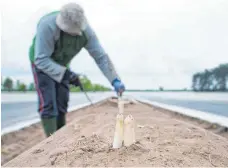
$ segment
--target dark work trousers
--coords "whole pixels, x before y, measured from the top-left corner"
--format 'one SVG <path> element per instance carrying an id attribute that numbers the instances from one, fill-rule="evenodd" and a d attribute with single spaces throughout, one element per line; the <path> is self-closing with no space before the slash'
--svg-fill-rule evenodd
<path id="1" fill-rule="evenodd" d="M 60 122 L 66 122 L 62 121 L 64 116 L 64 120 L 65 120 L 65 115 L 67 112 L 69 97 L 69 83 L 67 80 L 63 80 L 61 84 L 55 81 L 43 72 L 37 68 L 34 64 L 32 64 L 32 68 L 35 85 L 38 96 L 38 111 L 40 115 L 41 119 L 43 119 L 56 118 L 57 122 L 57 129 L 66 124 Z"/>

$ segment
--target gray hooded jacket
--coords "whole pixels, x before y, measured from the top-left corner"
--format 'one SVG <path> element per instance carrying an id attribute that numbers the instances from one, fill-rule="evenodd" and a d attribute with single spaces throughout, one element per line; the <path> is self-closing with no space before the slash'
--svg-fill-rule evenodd
<path id="1" fill-rule="evenodd" d="M 72 36 L 61 31 L 56 24 L 56 19 L 58 12 L 56 12 L 43 17 L 40 21 L 37 27 L 37 31 L 35 41 L 34 50 L 34 56 L 33 61 L 37 68 L 41 70 L 49 76 L 54 80 L 58 82 L 61 82 L 65 73 L 67 66 L 76 54 L 83 48 L 87 50 L 90 55 L 95 61 L 98 66 L 110 83 L 115 79 L 119 79 L 120 81 L 118 74 L 117 74 L 113 65 L 109 57 L 102 47 L 95 33 L 88 23 L 87 27 L 80 38 L 76 36 Z"/>

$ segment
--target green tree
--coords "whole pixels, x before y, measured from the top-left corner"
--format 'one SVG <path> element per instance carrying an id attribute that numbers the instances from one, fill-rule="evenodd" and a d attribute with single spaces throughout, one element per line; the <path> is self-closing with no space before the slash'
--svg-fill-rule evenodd
<path id="1" fill-rule="evenodd" d="M 35 88 L 34 83 L 30 83 L 28 89 L 30 91 L 35 91 Z"/>
<path id="2" fill-rule="evenodd" d="M 4 90 L 3 81 L 2 75 L 1 77 L 1 90 Z"/>
<path id="3" fill-rule="evenodd" d="M 93 89 L 91 81 L 86 77 L 82 78 L 80 80 L 85 90 L 90 91 Z"/>
<path id="4" fill-rule="evenodd" d="M 160 91 L 163 91 L 164 89 L 161 85 L 159 88 Z"/>
<path id="5" fill-rule="evenodd" d="M 201 79 L 200 81 L 201 75 L 201 73 L 197 73 L 193 75 L 192 83 L 192 87 L 194 91 L 199 91 L 200 89 L 200 83 Z"/>
<path id="6" fill-rule="evenodd" d="M 195 91 L 197 91 L 196 85 L 197 81 L 197 74 L 194 74 L 192 78 L 192 89 Z"/>
<path id="7" fill-rule="evenodd" d="M 213 80 L 211 77 L 213 73 L 212 72 L 212 71 L 206 69 L 203 73 L 201 73 L 200 88 L 201 91 L 209 91 L 212 84 L 212 80 Z"/>
<path id="8" fill-rule="evenodd" d="M 10 91 L 13 89 L 13 82 L 11 78 L 7 77 L 4 82 L 3 85 L 5 90 L 6 88 L 9 92 Z"/>
<path id="9" fill-rule="evenodd" d="M 205 71 L 201 72 L 195 73 L 192 78 L 192 87 L 194 91 L 224 91 L 228 90 L 228 63 L 224 64 L 220 64 L 219 66 L 209 70 L 206 69 Z"/>
<path id="10" fill-rule="evenodd" d="M 18 90 L 19 92 L 20 88 L 20 81 L 18 79 L 16 82 L 16 90 Z"/>
<path id="11" fill-rule="evenodd" d="M 228 79 L 228 64 L 223 64 L 219 65 L 219 67 L 215 68 L 214 71 L 215 78 L 217 82 L 216 83 L 216 89 L 220 91 L 225 91 L 227 88 L 226 83 L 227 85 Z"/>
<path id="12" fill-rule="evenodd" d="M 23 83 L 21 83 L 18 90 L 21 91 L 25 92 L 26 90 L 26 85 Z"/>
<path id="13" fill-rule="evenodd" d="M 86 77 L 82 77 L 81 79 L 80 77 L 81 84 L 82 82 L 83 87 L 85 90 L 86 91 L 105 91 L 112 90 L 99 84 L 94 84 Z M 80 90 L 80 88 L 78 87 L 71 86 L 70 90 L 73 92 L 79 92 Z"/>
<path id="14" fill-rule="evenodd" d="M 93 90 L 96 91 L 109 91 L 110 89 L 99 84 L 93 84 Z"/>

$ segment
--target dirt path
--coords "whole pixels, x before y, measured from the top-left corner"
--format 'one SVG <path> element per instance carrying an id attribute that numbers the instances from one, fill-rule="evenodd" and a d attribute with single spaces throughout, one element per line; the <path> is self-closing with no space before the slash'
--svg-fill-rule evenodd
<path id="1" fill-rule="evenodd" d="M 24 166 L 28 167 L 33 166 L 105 166 L 211 166 L 228 166 L 228 143 L 227 139 L 218 135 L 189 123 L 171 116 L 156 109 L 143 104 L 137 104 L 126 106 L 124 115 L 132 114 L 136 121 L 136 125 L 141 125 L 145 127 L 136 127 L 136 143 L 128 148 L 124 147 L 120 149 L 113 150 L 111 147 L 114 131 L 116 112 L 117 114 L 117 105 L 107 102 L 94 108 L 89 108 L 78 112 L 74 114 L 75 120 L 59 131 L 51 137 L 43 141 L 6 164 L 3 166 Z"/>

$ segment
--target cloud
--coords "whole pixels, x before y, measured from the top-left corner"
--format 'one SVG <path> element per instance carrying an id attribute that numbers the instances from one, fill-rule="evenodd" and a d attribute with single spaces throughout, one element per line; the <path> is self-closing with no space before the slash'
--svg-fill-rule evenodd
<path id="1" fill-rule="evenodd" d="M 221 63 L 228 62 L 228 53 L 227 49 L 228 43 L 228 1 L 224 0 L 194 0 L 190 1 L 176 0 L 169 1 L 169 0 L 154 1 L 146 0 L 137 1 L 137 0 L 114 1 L 96 0 L 98 1 L 81 0 L 80 3 L 84 7 L 90 23 L 95 30 L 104 48 L 111 58 L 118 72 L 128 88 L 156 88 L 161 85 L 167 88 L 176 88 L 191 87 L 191 75 L 206 68 L 212 68 Z M 2 34 L 2 75 L 12 75 L 32 80 L 28 56 L 28 49 L 35 31 L 38 19 L 44 14 L 57 9 L 64 3 L 69 1 L 56 1 L 52 0 L 46 1 L 3 1 Z M 110 86 L 106 78 L 105 78 L 87 52 L 83 50 L 72 62 L 71 66 L 73 70 L 84 73 L 90 77 L 92 81 Z"/>

